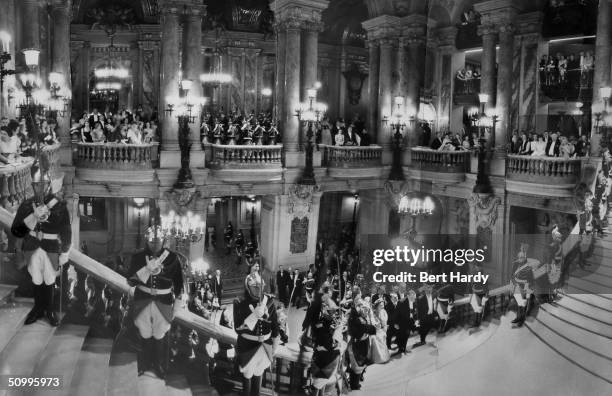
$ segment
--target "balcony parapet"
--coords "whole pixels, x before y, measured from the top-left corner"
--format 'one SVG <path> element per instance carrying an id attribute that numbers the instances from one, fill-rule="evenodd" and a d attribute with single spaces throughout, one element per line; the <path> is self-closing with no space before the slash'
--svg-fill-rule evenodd
<path id="1" fill-rule="evenodd" d="M 282 157 L 283 145 L 233 145 L 207 144 L 204 146 L 210 146 L 211 152 L 210 168 L 215 169 L 243 169 L 272 168 L 282 168 Z"/>
<path id="2" fill-rule="evenodd" d="M 318 145 L 323 154 L 322 165 L 328 168 L 328 172 L 331 177 L 338 178 L 373 178 L 381 177 L 383 169 L 382 157 L 383 153 L 383 148 L 377 145 L 361 146 L 342 146 Z"/>
<path id="3" fill-rule="evenodd" d="M 507 189 L 511 191 L 531 193 L 538 193 L 538 195 L 567 196 L 571 196 L 574 188 L 581 175 L 581 170 L 583 159 L 578 158 L 541 157 L 518 155 L 508 155 L 506 161 L 506 169 Z M 531 189 L 525 184 L 531 184 L 533 188 Z"/>
<path id="4" fill-rule="evenodd" d="M 21 157 L 15 163 L 0 165 L 0 203 L 2 207 L 7 208 L 18 204 L 32 194 L 32 187 L 31 168 L 34 162 L 33 157 Z"/>
<path id="5" fill-rule="evenodd" d="M 412 167 L 419 170 L 424 171 L 444 173 L 459 173 L 463 174 L 469 171 L 470 163 L 470 156 L 471 152 L 466 150 L 450 151 L 440 151 L 422 147 L 415 147 L 410 149 L 412 156 Z"/>
<path id="6" fill-rule="evenodd" d="M 107 143 L 75 143 L 76 149 L 76 153 L 75 165 L 80 168 L 89 168 L 113 170 L 148 170 L 153 168 L 154 163 L 157 159 L 159 143 L 141 144 Z"/>

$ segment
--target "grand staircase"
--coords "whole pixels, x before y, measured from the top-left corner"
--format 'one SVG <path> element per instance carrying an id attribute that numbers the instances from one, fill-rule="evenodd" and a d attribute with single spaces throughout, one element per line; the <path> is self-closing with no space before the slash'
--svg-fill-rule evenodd
<path id="1" fill-rule="evenodd" d="M 573 265 L 566 292 L 555 304 L 542 304 L 535 319 L 529 321 L 525 324 L 537 337 L 562 356 L 579 367 L 609 383 L 612 384 L 612 227 L 608 227 L 605 237 L 595 239 L 592 255 L 585 260 L 591 265 L 581 270 L 577 265 Z M 607 223 L 612 224 L 612 215 L 610 215 Z"/>

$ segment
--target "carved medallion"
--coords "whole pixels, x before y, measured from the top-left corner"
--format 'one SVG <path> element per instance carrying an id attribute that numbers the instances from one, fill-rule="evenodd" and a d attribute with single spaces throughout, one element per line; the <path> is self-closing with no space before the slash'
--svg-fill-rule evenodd
<path id="1" fill-rule="evenodd" d="M 320 187 L 316 185 L 303 185 L 295 184 L 290 187 L 289 192 L 288 208 L 287 210 L 289 214 L 293 214 L 298 219 L 304 218 L 311 212 L 314 201 L 314 193 L 319 191 Z"/>
<path id="2" fill-rule="evenodd" d="M 474 194 L 469 198 L 469 203 L 474 212 L 474 220 L 477 228 L 479 227 L 483 229 L 490 229 L 495 225 L 498 215 L 497 210 L 498 206 L 502 203 L 501 198 L 493 195 L 485 194 Z"/>
<path id="3" fill-rule="evenodd" d="M 180 213 L 184 212 L 186 208 L 191 208 L 195 204 L 196 198 L 201 194 L 194 186 L 193 188 L 179 189 L 174 189 L 165 193 L 165 195 L 174 210 Z"/>

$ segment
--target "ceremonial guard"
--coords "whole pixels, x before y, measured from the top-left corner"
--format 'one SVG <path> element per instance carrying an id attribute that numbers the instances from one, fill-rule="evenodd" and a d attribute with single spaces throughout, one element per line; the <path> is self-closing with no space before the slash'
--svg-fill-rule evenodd
<path id="1" fill-rule="evenodd" d="M 342 339 L 340 324 L 339 310 L 335 303 L 327 296 L 323 301 L 317 314 L 318 318 L 313 322 L 311 332 L 314 344 L 312 361 L 310 371 L 314 391 L 313 396 L 322 396 L 326 386 L 337 382 L 337 377 L 338 369 L 341 359 L 341 354 L 340 347 Z"/>
<path id="2" fill-rule="evenodd" d="M 356 299 L 352 308 L 349 314 L 348 325 L 348 332 L 351 337 L 348 347 L 348 361 L 350 386 L 352 390 L 357 390 L 361 388 L 360 382 L 363 381 L 363 375 L 366 368 L 370 345 L 369 336 L 376 334 L 377 329 L 374 325 L 368 324 L 367 313 L 364 308 L 363 304 L 360 299 Z"/>
<path id="3" fill-rule="evenodd" d="M 470 285 L 471 291 L 470 304 L 474 311 L 475 315 L 474 321 L 472 327 L 479 327 L 482 321 L 484 314 L 484 310 L 487 301 L 489 297 L 489 291 L 488 287 L 486 283 L 481 281 L 481 282 L 472 281 Z M 479 266 L 476 262 L 471 262 L 471 274 L 475 275 L 483 272 Z"/>
<path id="4" fill-rule="evenodd" d="M 72 236 L 70 218 L 66 204 L 61 193 L 63 176 L 52 178 L 45 172 L 37 172 L 33 178 L 33 184 L 35 196 L 22 202 L 17 211 L 11 229 L 12 234 L 16 237 L 23 239 L 22 248 L 26 265 L 34 286 L 34 306 L 26 318 L 25 324 L 30 325 L 45 316 L 52 326 L 58 326 L 58 319 L 54 312 L 54 286 L 61 266 L 68 262 L 68 253 L 70 249 Z"/>
<path id="5" fill-rule="evenodd" d="M 160 378 L 165 377 L 165 357 L 166 345 L 163 339 L 170 328 L 173 317 L 175 298 L 180 298 L 183 288 L 183 280 L 181 264 L 177 255 L 164 247 L 165 238 L 160 226 L 152 226 L 146 232 L 146 247 L 144 251 L 136 253 L 132 258 L 130 269 L 127 274 L 128 282 L 132 287 L 134 299 L 132 310 L 134 322 L 143 340 L 142 349 L 138 356 L 138 366 L 139 376 L 151 367 Z"/>
<path id="6" fill-rule="evenodd" d="M 438 328 L 439 333 L 443 333 L 447 330 L 447 326 L 448 322 L 454 303 L 454 288 L 452 284 L 448 283 L 439 288 L 437 292 L 436 303 L 436 311 L 440 320 L 439 330 Z"/>
<path id="7" fill-rule="evenodd" d="M 536 261 L 530 261 L 527 257 L 527 253 L 528 245 L 523 243 L 515 261 L 515 268 L 512 279 L 513 289 L 513 295 L 517 303 L 517 317 L 510 323 L 515 324 L 519 327 L 523 325 L 527 315 L 533 294 L 534 277 L 533 268 Z"/>
<path id="8" fill-rule="evenodd" d="M 254 263 L 250 272 L 245 279 L 245 292 L 243 298 L 234 302 L 234 323 L 236 332 L 238 336 L 236 347 L 239 369 L 243 376 L 243 396 L 259 396 L 263 372 L 269 368 L 274 360 L 274 355 L 279 343 L 279 324 L 275 307 L 272 301 L 264 292 L 264 282 L 259 273 L 259 264 Z"/>
<path id="9" fill-rule="evenodd" d="M 434 301 L 432 291 L 432 286 L 428 284 L 421 287 L 421 292 L 416 301 L 417 320 L 416 325 L 420 337 L 420 341 L 412 346 L 415 347 L 426 345 L 426 337 L 430 329 L 435 325 L 435 321 L 434 310 L 435 312 Z"/>

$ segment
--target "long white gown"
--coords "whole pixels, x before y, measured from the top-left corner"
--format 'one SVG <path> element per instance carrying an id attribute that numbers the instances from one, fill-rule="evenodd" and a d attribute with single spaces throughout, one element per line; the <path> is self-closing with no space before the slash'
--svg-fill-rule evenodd
<path id="1" fill-rule="evenodd" d="M 373 325 L 377 326 L 377 333 L 370 336 L 370 343 L 369 360 L 375 364 L 382 364 L 388 362 L 390 359 L 390 354 L 386 344 L 386 332 L 388 315 L 384 309 L 379 312 L 378 316 L 371 311 L 370 317 Z"/>

